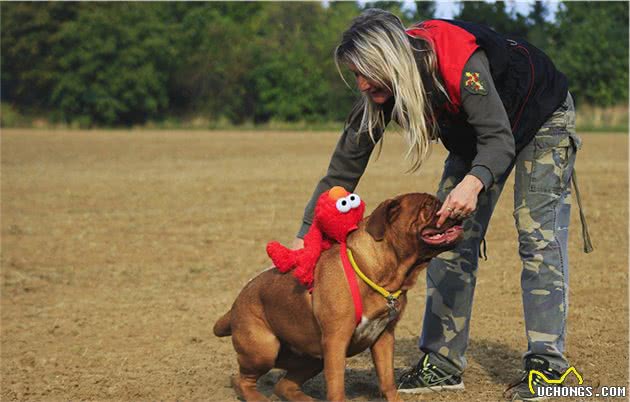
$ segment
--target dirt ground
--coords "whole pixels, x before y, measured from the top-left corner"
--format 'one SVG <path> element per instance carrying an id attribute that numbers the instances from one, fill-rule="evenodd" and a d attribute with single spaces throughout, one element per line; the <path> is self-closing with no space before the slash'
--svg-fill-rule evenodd
<path id="1" fill-rule="evenodd" d="M 297 231 L 304 206 L 319 178 L 323 176 L 338 133 L 247 132 L 53 131 L 3 130 L 1 137 L 1 281 L 1 400 L 14 400 L 176 400 L 235 401 L 228 377 L 237 369 L 230 338 L 215 339 L 211 331 L 214 321 L 227 310 L 245 282 L 269 265 L 264 246 L 273 238 L 287 244 Z M 596 252 L 584 255 L 577 209 L 574 204 L 570 234 L 571 278 L 567 355 L 589 386 L 628 385 L 628 135 L 586 134 L 577 167 Z M 464 392 L 420 397 L 404 395 L 404 400 L 500 401 L 503 390 L 517 375 L 526 346 L 520 291 L 520 269 L 512 210 L 512 191 L 510 183 L 497 209 L 487 236 L 489 260 L 481 262 L 475 300 Z M 405 175 L 400 137 L 389 135 L 379 159 L 372 161 L 357 191 L 366 202 L 368 213 L 386 198 L 412 191 L 435 192 L 445 154 L 439 145 L 418 175 Z M 425 284 L 422 275 L 397 330 L 396 363 L 398 372 L 418 359 L 417 340 L 424 310 Z M 380 399 L 376 379 L 368 352 L 348 360 L 346 387 L 349 398 L 356 401 Z M 307 393 L 324 399 L 325 387 L 321 374 L 305 385 Z M 259 380 L 263 391 L 270 396 L 272 384 L 282 373 L 274 371 Z"/>

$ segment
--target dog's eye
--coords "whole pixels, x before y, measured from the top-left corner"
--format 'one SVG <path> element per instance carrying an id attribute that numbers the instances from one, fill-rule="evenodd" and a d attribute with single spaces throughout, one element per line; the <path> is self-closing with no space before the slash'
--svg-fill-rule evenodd
<path id="1" fill-rule="evenodd" d="M 342 213 L 347 213 L 351 208 L 350 202 L 349 202 L 348 198 L 344 197 L 337 200 L 336 205 L 337 210 Z"/>
<path id="2" fill-rule="evenodd" d="M 350 204 L 350 207 L 354 209 L 360 206 L 361 201 L 360 197 L 356 194 L 352 193 L 354 194 L 350 194 L 347 198 Z"/>

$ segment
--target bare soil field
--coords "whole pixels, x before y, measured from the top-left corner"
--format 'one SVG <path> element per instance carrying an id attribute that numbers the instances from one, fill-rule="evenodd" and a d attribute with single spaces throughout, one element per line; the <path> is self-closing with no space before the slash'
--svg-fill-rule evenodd
<path id="1" fill-rule="evenodd" d="M 211 326 L 229 307 L 244 283 L 270 265 L 264 246 L 272 239 L 289 244 L 299 227 L 303 209 L 317 181 L 324 174 L 339 133 L 156 131 L 53 131 L 3 130 L 1 136 L 1 399 L 38 401 L 85 400 L 114 401 L 165 400 L 236 401 L 228 377 L 238 369 L 230 338 L 214 338 Z M 576 166 L 596 251 L 584 255 L 576 202 L 573 209 L 570 236 L 571 272 L 567 356 L 584 378 L 585 385 L 628 385 L 628 135 L 586 133 Z M 520 369 L 520 358 L 526 347 L 520 291 L 520 266 L 512 210 L 512 185 L 508 184 L 487 234 L 488 260 L 480 263 L 472 325 L 464 392 L 421 396 L 403 395 L 404 400 L 465 401 L 497 401 Z M 367 214 L 385 199 L 406 192 L 435 192 L 446 153 L 439 145 L 418 175 L 405 174 L 402 139 L 388 134 L 380 157 L 373 159 L 356 192 L 367 202 Z M 396 359 L 397 373 L 417 361 L 426 285 L 422 275 L 397 330 Z M 347 396 L 354 401 L 378 400 L 380 396 L 369 352 L 348 359 L 346 382 Z M 325 399 L 325 385 L 321 374 L 305 385 L 307 394 Z M 259 381 L 264 392 L 271 397 L 272 385 L 282 373 L 274 370 Z"/>

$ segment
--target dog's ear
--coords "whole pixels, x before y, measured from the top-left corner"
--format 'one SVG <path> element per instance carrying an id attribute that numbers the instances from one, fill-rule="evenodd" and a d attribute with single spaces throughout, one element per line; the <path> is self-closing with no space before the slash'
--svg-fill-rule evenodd
<path id="1" fill-rule="evenodd" d="M 384 237 L 387 226 L 397 218 L 400 210 L 400 203 L 398 199 L 389 199 L 380 204 L 371 214 L 367 223 L 366 230 L 376 241 L 382 241 Z"/>

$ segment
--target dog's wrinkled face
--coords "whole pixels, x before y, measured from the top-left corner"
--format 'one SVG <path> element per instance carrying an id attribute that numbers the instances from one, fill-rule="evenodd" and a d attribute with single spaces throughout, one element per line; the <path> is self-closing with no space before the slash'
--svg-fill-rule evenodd
<path id="1" fill-rule="evenodd" d="M 453 248 L 462 237 L 463 229 L 460 221 L 449 218 L 440 228 L 435 227 L 439 217 L 437 213 L 441 206 L 441 202 L 434 196 L 424 193 L 409 193 L 387 200 L 379 205 L 368 218 L 366 230 L 375 240 L 380 241 L 386 240 L 403 255 L 417 254 L 418 261 L 427 261 L 442 252 Z"/>

